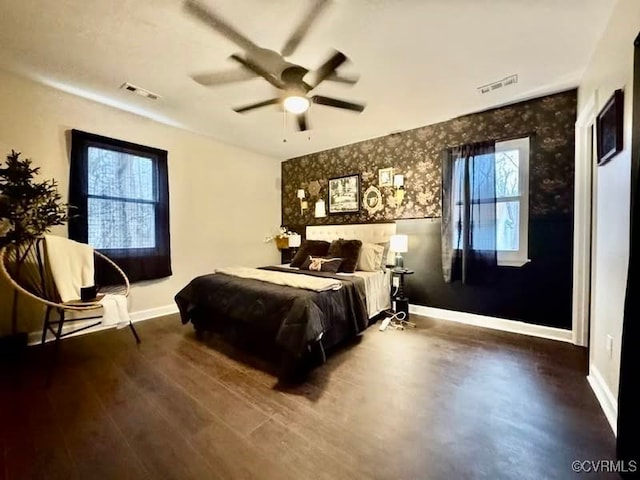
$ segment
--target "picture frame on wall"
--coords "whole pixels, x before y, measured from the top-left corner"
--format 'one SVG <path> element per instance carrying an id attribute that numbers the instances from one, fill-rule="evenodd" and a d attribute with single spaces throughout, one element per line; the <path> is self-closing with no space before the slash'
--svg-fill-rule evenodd
<path id="1" fill-rule="evenodd" d="M 597 153 L 597 165 L 601 166 L 608 162 L 614 157 L 623 149 L 624 95 L 623 90 L 620 89 L 615 91 L 611 98 L 606 103 L 598 115 L 596 119 Z"/>
<path id="2" fill-rule="evenodd" d="M 329 200 L 329 214 L 344 213 L 352 213 L 359 212 L 360 208 L 360 176 L 356 174 L 333 178 L 328 180 Z"/>
<path id="3" fill-rule="evenodd" d="M 391 167 L 378 170 L 378 187 L 388 187 L 393 186 L 394 169 Z"/>
<path id="4" fill-rule="evenodd" d="M 375 213 L 384 209 L 384 203 L 383 205 L 382 195 L 379 189 L 373 185 L 370 185 L 365 191 L 363 195 L 363 206 L 366 211 L 371 215 L 375 214 Z"/>

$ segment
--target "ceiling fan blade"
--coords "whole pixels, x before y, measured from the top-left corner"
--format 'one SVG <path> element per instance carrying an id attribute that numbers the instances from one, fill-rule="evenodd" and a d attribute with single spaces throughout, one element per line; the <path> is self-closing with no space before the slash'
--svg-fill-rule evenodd
<path id="1" fill-rule="evenodd" d="M 212 86 L 223 85 L 231 83 L 243 81 L 256 78 L 257 74 L 247 69 L 243 68 L 242 69 L 222 71 L 209 73 L 197 74 L 192 76 L 191 78 L 198 83 L 204 86 Z"/>
<path id="2" fill-rule="evenodd" d="M 281 52 L 284 57 L 291 56 L 295 51 L 310 29 L 313 23 L 325 7 L 329 4 L 329 0 L 314 0 L 313 4 L 305 16 L 302 21 L 288 39 Z"/>
<path id="3" fill-rule="evenodd" d="M 297 115 L 297 119 L 298 127 L 299 131 L 306 131 L 308 128 L 306 111 Z"/>
<path id="4" fill-rule="evenodd" d="M 273 105 L 280 103 L 280 98 L 274 98 L 268 100 L 248 105 L 240 107 L 234 108 L 233 110 L 238 113 L 243 113 L 248 111 L 266 106 Z"/>
<path id="5" fill-rule="evenodd" d="M 270 83 L 277 88 L 281 89 L 285 89 L 285 84 L 279 79 L 256 63 L 248 59 L 243 58 L 236 54 L 234 54 L 229 57 L 236 61 L 242 65 L 247 69 L 262 77 Z"/>
<path id="6" fill-rule="evenodd" d="M 184 7 L 186 11 L 199 20 L 212 28 L 243 49 L 252 51 L 260 48 L 244 35 L 237 30 L 221 17 L 216 14 L 204 4 L 197 0 L 185 0 Z"/>
<path id="7" fill-rule="evenodd" d="M 336 50 L 333 55 L 321 66 L 318 69 L 315 73 L 315 79 L 314 88 L 315 88 L 326 79 L 333 74 L 336 73 L 337 68 L 345 62 L 347 58 L 344 54 Z"/>
<path id="8" fill-rule="evenodd" d="M 341 75 L 336 72 L 333 73 L 326 78 L 327 81 L 331 81 L 339 83 L 350 84 L 348 85 L 353 85 L 357 83 L 359 79 L 357 76 L 349 76 Z"/>
<path id="9" fill-rule="evenodd" d="M 361 112 L 365 109 L 365 105 L 350 102 L 325 96 L 316 95 L 312 97 L 312 101 L 317 104 L 329 106 L 354 111 Z"/>

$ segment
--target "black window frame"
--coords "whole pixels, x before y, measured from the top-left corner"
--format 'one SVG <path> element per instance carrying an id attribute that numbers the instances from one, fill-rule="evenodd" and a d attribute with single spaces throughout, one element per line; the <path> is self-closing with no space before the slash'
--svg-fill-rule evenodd
<path id="1" fill-rule="evenodd" d="M 131 282 L 159 279 L 172 275 L 171 265 L 169 215 L 168 161 L 168 151 L 73 129 L 71 133 L 71 145 L 69 203 L 73 207 L 72 216 L 69 222 L 69 239 L 88 244 L 88 198 L 104 198 L 115 201 L 123 201 L 119 198 L 88 195 L 88 149 L 92 147 L 148 158 L 153 162 L 154 201 L 125 199 L 137 203 L 153 203 L 155 207 L 155 248 L 117 249 L 96 249 L 118 263 Z M 102 279 L 103 284 L 109 283 L 107 279 Z M 101 278 L 96 279 L 101 284 Z"/>

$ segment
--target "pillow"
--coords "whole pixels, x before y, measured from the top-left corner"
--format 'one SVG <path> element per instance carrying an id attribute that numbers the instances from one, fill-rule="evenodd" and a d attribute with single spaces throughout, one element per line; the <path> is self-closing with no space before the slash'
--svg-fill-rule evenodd
<path id="1" fill-rule="evenodd" d="M 384 246 L 370 243 L 363 243 L 358 260 L 357 266 L 357 270 L 372 272 L 380 270 L 383 260 Z"/>
<path id="2" fill-rule="evenodd" d="M 320 257 L 308 256 L 304 263 L 300 267 L 301 270 L 318 271 L 334 273 L 337 273 L 342 262 L 342 258 Z"/>
<path id="3" fill-rule="evenodd" d="M 343 259 L 342 263 L 340 266 L 339 272 L 353 273 L 356 268 L 360 251 L 363 243 L 359 240 L 348 240 L 341 239 L 332 241 L 327 254 L 328 257 L 339 258 Z"/>
<path id="4" fill-rule="evenodd" d="M 290 264 L 291 267 L 300 267 L 302 265 L 309 255 L 318 256 L 327 256 L 330 244 L 329 242 L 320 240 L 304 240 Z"/>
<path id="5" fill-rule="evenodd" d="M 377 245 L 382 246 L 384 249 L 383 254 L 381 260 L 380 268 L 383 269 L 388 265 L 392 265 L 395 263 L 393 262 L 389 262 L 389 257 L 390 243 L 389 241 L 381 243 L 377 243 Z"/>

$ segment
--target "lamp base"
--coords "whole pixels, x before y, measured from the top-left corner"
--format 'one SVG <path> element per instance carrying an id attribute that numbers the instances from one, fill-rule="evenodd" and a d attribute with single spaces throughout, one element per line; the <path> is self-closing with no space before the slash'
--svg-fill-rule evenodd
<path id="1" fill-rule="evenodd" d="M 395 257 L 395 267 L 398 268 L 404 268 L 404 264 L 402 255 L 398 253 L 397 253 Z"/>

